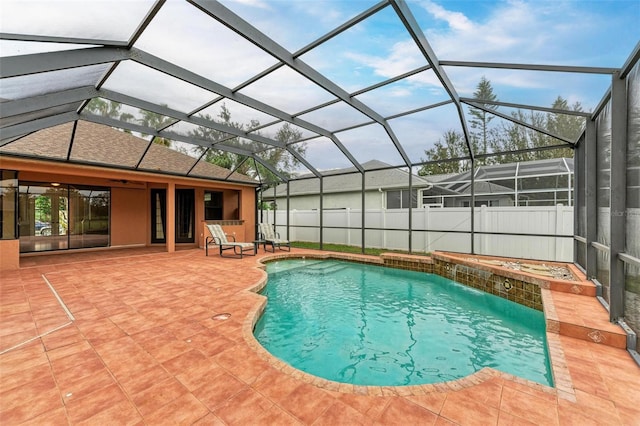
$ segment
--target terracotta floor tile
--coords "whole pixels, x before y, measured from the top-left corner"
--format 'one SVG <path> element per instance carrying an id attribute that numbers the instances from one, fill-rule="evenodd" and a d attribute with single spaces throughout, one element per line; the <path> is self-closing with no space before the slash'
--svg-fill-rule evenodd
<path id="1" fill-rule="evenodd" d="M 148 345 L 144 347 L 147 352 L 154 357 L 157 362 L 161 363 L 177 357 L 192 350 L 192 346 L 185 341 L 174 339 L 170 341 L 164 341 L 161 345 L 157 345 L 152 347 L 148 346 Z"/>
<path id="2" fill-rule="evenodd" d="M 524 419 L 520 418 L 506 412 L 501 411 L 499 415 L 498 422 L 498 426 L 541 426 Z M 571 423 L 567 423 L 568 426 Z"/>
<path id="3" fill-rule="evenodd" d="M 43 413 L 22 423 L 21 422 L 21 426 L 27 426 L 31 425 L 36 426 L 51 425 L 51 426 L 68 424 L 68 419 L 64 408 L 58 408 Z"/>
<path id="4" fill-rule="evenodd" d="M 3 323 L 2 322 L 3 326 L 0 330 L 0 335 L 5 336 L 26 331 L 30 331 L 35 330 L 35 326 L 31 312 L 23 312 L 7 315 L 2 319 Z"/>
<path id="5" fill-rule="evenodd" d="M 85 396 L 76 399 L 72 398 L 67 400 L 65 404 L 67 408 L 68 415 L 72 423 L 77 423 L 95 416 L 103 411 L 108 410 L 115 405 L 129 402 L 118 386 L 114 384 L 103 389 L 99 392 L 94 392 Z"/>
<path id="6" fill-rule="evenodd" d="M 272 401 L 266 398 L 256 391 L 250 388 L 246 388 L 228 400 L 221 406 L 214 410 L 214 414 L 228 424 L 250 424 L 254 418 L 262 416 L 264 412 L 269 410 L 275 405 Z"/>
<path id="7" fill-rule="evenodd" d="M 0 372 L 4 374 L 15 371 L 19 371 L 23 369 L 27 369 L 44 363 L 48 363 L 48 359 L 45 353 L 42 343 L 37 339 L 0 355 Z"/>
<path id="8" fill-rule="evenodd" d="M 252 387 L 273 400 L 277 402 L 281 402 L 287 399 L 290 394 L 301 385 L 301 382 L 281 373 L 277 370 L 273 369 L 267 369 L 253 382 Z"/>
<path id="9" fill-rule="evenodd" d="M 217 363 L 231 372 L 234 376 L 248 384 L 252 384 L 262 373 L 270 368 L 268 363 L 254 354 L 248 353 L 245 350 L 241 351 L 236 351 L 234 347 L 213 357 Z"/>
<path id="10" fill-rule="evenodd" d="M 215 361 L 209 359 L 205 359 L 191 365 L 183 369 L 174 376 L 189 390 L 192 391 L 202 386 L 205 381 L 215 381 L 218 376 L 226 372 L 223 368 L 218 365 Z"/>
<path id="11" fill-rule="evenodd" d="M 305 424 L 311 424 L 319 417 L 334 403 L 336 399 L 326 393 L 326 392 L 311 385 L 303 383 L 294 389 L 284 400 L 280 401 L 280 406 L 288 411 Z"/>
<path id="12" fill-rule="evenodd" d="M 474 398 L 473 396 L 466 396 L 457 392 L 448 394 L 440 413 L 440 416 L 444 417 L 456 423 L 467 425 L 488 425 L 497 424 L 500 410 Z"/>
<path id="13" fill-rule="evenodd" d="M 209 356 L 214 356 L 224 351 L 236 343 L 235 341 L 230 339 L 225 336 L 213 331 L 208 331 L 191 336 L 192 343 L 200 348 L 203 352 Z"/>
<path id="14" fill-rule="evenodd" d="M 17 387 L 24 386 L 29 383 L 48 376 L 52 376 L 52 372 L 50 366 L 44 363 L 26 369 L 5 374 L 0 374 L 0 394 L 3 392 L 8 391 Z"/>
<path id="15" fill-rule="evenodd" d="M 313 424 L 318 426 L 323 425 L 331 426 L 341 424 L 348 425 L 367 425 L 372 423 L 372 419 L 363 414 L 351 407 L 339 401 L 337 401 L 329 407 Z"/>
<path id="16" fill-rule="evenodd" d="M 173 378 L 168 379 L 163 381 L 157 382 L 152 386 L 132 396 L 132 399 L 138 410 L 143 416 L 147 416 L 181 396 L 189 391 L 179 382 Z"/>
<path id="17" fill-rule="evenodd" d="M 260 425 L 267 425 L 290 426 L 299 426 L 303 424 L 297 419 L 289 413 L 282 409 L 276 406 L 274 406 L 268 410 L 262 412 L 260 416 L 257 416 L 254 420 L 253 424 Z"/>
<path id="18" fill-rule="evenodd" d="M 440 414 L 445 401 L 447 397 L 446 393 L 433 392 L 422 396 L 409 396 L 405 398 L 410 401 L 415 403 L 431 411 L 436 414 Z"/>
<path id="19" fill-rule="evenodd" d="M 223 373 L 211 380 L 204 383 L 200 387 L 193 391 L 194 396 L 200 400 L 208 409 L 212 411 L 221 406 L 229 399 L 243 390 L 248 386 L 227 373 Z"/>
<path id="20" fill-rule="evenodd" d="M 194 426 L 227 426 L 224 422 L 212 413 L 210 413 L 191 424 Z M 258 423 L 256 420 L 256 424 L 279 424 L 277 423 Z"/>
<path id="21" fill-rule="evenodd" d="M 438 416 L 426 409 L 403 398 L 392 398 L 389 402 L 378 420 L 379 424 L 390 425 L 405 425 L 409 424 L 424 425 L 434 425 L 437 420 Z"/>
<path id="22" fill-rule="evenodd" d="M 101 359 L 92 346 L 85 341 L 81 341 L 73 344 L 51 350 L 46 352 L 54 372 L 59 372 L 86 362 L 95 361 L 100 361 Z"/>
<path id="23" fill-rule="evenodd" d="M 190 393 L 186 393 L 148 416 L 145 416 L 145 423 L 151 425 L 159 425 L 163 424 L 170 425 L 185 425 L 192 424 L 208 415 L 209 412 L 205 406 Z"/>
<path id="24" fill-rule="evenodd" d="M 98 425 L 141 425 L 144 418 L 142 418 L 131 403 L 127 401 L 123 401 L 114 404 L 103 410 L 98 412 L 91 416 L 83 420 L 76 423 L 78 425 L 85 425 L 89 426 Z"/>
<path id="25" fill-rule="evenodd" d="M 0 393 L 0 400 L 2 403 L 0 406 L 0 418 L 4 424 L 18 424 L 38 416 L 43 413 L 60 408 L 62 405 L 59 392 L 51 375 L 49 375 L 39 379 L 18 387 Z"/>
<path id="26" fill-rule="evenodd" d="M 120 384 L 128 395 L 132 396 L 152 387 L 156 383 L 172 378 L 172 376 L 161 366 L 157 364 L 142 370 L 137 370 L 124 372 L 116 378 Z"/>
<path id="27" fill-rule="evenodd" d="M 499 408 L 502 395 L 503 384 L 496 380 L 490 380 L 480 384 L 467 388 L 457 392 L 458 395 L 462 395 L 471 399 L 473 399 L 494 408 Z"/>
<path id="28" fill-rule="evenodd" d="M 611 412 L 604 412 L 588 406 L 579 405 L 564 401 L 559 401 L 558 408 L 559 425 L 575 425 L 584 426 L 608 424 L 617 425 L 621 424 L 618 415 Z"/>
<path id="29" fill-rule="evenodd" d="M 52 332 L 51 332 L 54 328 L 50 328 L 43 331 L 46 333 L 41 339 L 47 351 L 50 351 L 62 347 L 80 343 L 86 339 L 84 337 L 74 325 L 68 319 L 63 322 L 60 322 L 56 328 L 58 329 Z"/>
<path id="30" fill-rule="evenodd" d="M 115 384 L 115 381 L 112 375 L 105 369 L 95 371 L 91 374 L 72 381 L 68 380 L 60 380 L 56 377 L 62 398 L 65 402 L 86 396 Z"/>
<path id="31" fill-rule="evenodd" d="M 505 385 L 503 390 L 500 408 L 501 411 L 505 411 L 516 416 L 533 422 L 538 424 L 553 425 L 558 424 L 558 413 L 555 407 L 549 407 L 548 402 L 536 396 L 519 391 Z"/>
<path id="32" fill-rule="evenodd" d="M 209 359 L 203 353 L 195 349 L 190 349 L 190 345 L 185 343 L 187 350 L 178 354 L 162 363 L 163 367 L 172 374 L 177 375 L 200 364 L 209 364 Z"/>

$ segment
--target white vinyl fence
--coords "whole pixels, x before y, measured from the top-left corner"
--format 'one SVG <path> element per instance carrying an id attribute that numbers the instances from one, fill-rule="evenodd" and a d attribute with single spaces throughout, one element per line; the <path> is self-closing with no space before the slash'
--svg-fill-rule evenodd
<path id="1" fill-rule="evenodd" d="M 558 205 L 539 207 L 479 207 L 475 209 L 475 253 L 480 254 L 569 262 L 573 261 L 573 237 L 554 237 L 558 235 L 573 235 L 573 207 Z M 471 252 L 470 234 L 471 224 L 469 208 L 426 208 L 412 210 L 412 252 L 425 252 L 439 250 L 461 252 Z M 366 229 L 365 234 L 365 247 L 409 250 L 409 218 L 408 209 L 380 210 L 380 209 L 365 210 L 365 227 L 382 229 Z M 361 209 L 339 209 L 323 211 L 323 242 L 357 246 L 361 246 L 362 235 L 361 231 L 362 213 Z M 289 240 L 294 241 L 320 242 L 320 210 L 291 210 L 289 218 Z M 287 234 L 286 211 L 277 211 L 275 221 L 279 233 L 284 238 Z M 259 213 L 258 221 L 274 223 L 273 211 L 265 210 Z M 518 235 L 502 235 L 478 234 L 482 232 Z M 332 229 L 333 227 L 357 229 Z"/>

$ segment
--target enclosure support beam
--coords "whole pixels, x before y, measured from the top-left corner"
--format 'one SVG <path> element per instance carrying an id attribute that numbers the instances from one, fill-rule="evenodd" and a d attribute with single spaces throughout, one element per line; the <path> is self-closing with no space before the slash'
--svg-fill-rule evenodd
<path id="1" fill-rule="evenodd" d="M 586 147 L 586 134 L 583 134 L 576 146 L 574 153 L 574 177 L 573 181 L 574 195 L 574 208 L 573 212 L 574 222 L 574 236 L 586 238 L 586 233 L 581 235 L 581 228 L 585 210 L 585 175 L 586 171 L 585 167 L 586 161 L 585 157 Z M 588 243 L 580 241 L 574 238 L 573 245 L 574 254 L 573 261 L 576 264 L 580 264 L 580 258 L 579 254 Z M 585 264 L 580 266 L 586 269 L 586 250 L 584 260 Z"/>
<path id="2" fill-rule="evenodd" d="M 319 180 L 320 186 L 319 190 L 320 189 L 319 218 L 319 234 L 320 250 L 323 250 L 323 198 L 324 194 L 323 185 L 323 178 L 321 175 Z"/>
<path id="3" fill-rule="evenodd" d="M 610 228 L 611 237 L 609 258 L 610 264 L 610 320 L 614 322 L 624 317 L 625 276 L 624 264 L 618 256 L 625 251 L 626 223 L 625 213 L 626 209 L 626 162 L 627 140 L 626 134 L 627 106 L 626 80 L 620 78 L 620 73 L 614 73 L 612 80 L 611 113 L 611 143 Z"/>
<path id="4" fill-rule="evenodd" d="M 361 238 L 362 254 L 365 254 L 365 246 L 366 248 L 365 241 L 365 204 L 366 200 L 365 198 L 366 182 L 365 178 L 366 176 L 366 172 L 361 172 L 361 188 L 362 186 L 361 195 Z"/>
<path id="5" fill-rule="evenodd" d="M 470 173 L 471 181 L 471 190 L 470 209 L 471 215 L 470 219 L 471 239 L 470 243 L 471 249 L 471 254 L 476 254 L 475 249 L 475 160 L 472 156 L 471 161 L 471 175 Z"/>
<path id="6" fill-rule="evenodd" d="M 277 186 L 274 182 L 273 191 L 273 200 L 274 198 L 273 209 L 274 217 L 273 222 L 273 226 L 274 232 L 277 232 L 276 223 L 276 219 L 277 207 L 276 198 L 277 195 L 276 190 Z"/>
<path id="7" fill-rule="evenodd" d="M 409 254 L 412 254 L 412 227 L 413 205 L 413 193 L 412 195 L 413 189 L 412 170 L 410 166 L 409 171 L 409 193 L 408 226 L 408 248 Z"/>
<path id="8" fill-rule="evenodd" d="M 585 167 L 583 172 L 585 177 L 585 203 L 586 239 L 586 273 L 588 279 L 594 279 L 597 275 L 597 249 L 591 244 L 597 239 L 597 219 L 598 215 L 597 186 L 597 176 L 598 172 L 597 157 L 597 141 L 596 124 L 594 120 L 588 119 L 586 123 L 585 144 L 584 157 L 585 155 Z"/>
<path id="9" fill-rule="evenodd" d="M 289 242 L 290 240 L 290 181 L 286 181 L 286 206 L 287 204 L 286 213 L 286 238 Z"/>

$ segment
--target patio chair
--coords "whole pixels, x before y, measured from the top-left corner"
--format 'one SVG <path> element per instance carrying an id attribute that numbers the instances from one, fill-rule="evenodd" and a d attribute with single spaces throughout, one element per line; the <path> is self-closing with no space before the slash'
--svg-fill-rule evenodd
<path id="1" fill-rule="evenodd" d="M 215 245 L 219 246 L 221 257 L 237 257 L 242 258 L 244 254 L 257 255 L 256 244 L 248 242 L 236 242 L 234 236 L 230 236 L 233 240 L 229 241 L 221 226 L 216 224 L 206 224 L 207 227 L 211 236 L 207 236 L 205 242 L 205 248 L 206 256 L 208 256 L 208 249 L 210 245 Z M 223 253 L 228 250 L 233 250 L 234 256 L 224 256 Z"/>
<path id="2" fill-rule="evenodd" d="M 283 251 L 285 246 L 287 251 L 290 251 L 290 241 L 283 239 L 281 239 L 279 233 L 275 231 L 273 226 L 267 223 L 259 223 L 259 228 L 260 240 L 264 240 L 264 244 L 265 252 L 267 249 L 267 245 L 271 245 L 271 252 L 275 252 L 275 248 L 277 247 Z"/>

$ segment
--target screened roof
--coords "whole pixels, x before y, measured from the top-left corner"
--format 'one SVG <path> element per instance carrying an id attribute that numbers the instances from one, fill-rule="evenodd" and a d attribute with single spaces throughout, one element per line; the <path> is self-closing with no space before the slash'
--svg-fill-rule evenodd
<path id="1" fill-rule="evenodd" d="M 147 138 L 171 141 L 171 148 L 193 158 L 170 173 L 187 175 L 213 155 L 228 153 L 232 159 L 229 168 L 261 181 L 273 177 L 285 181 L 303 172 L 321 176 L 349 166 L 363 172 L 365 163 L 376 159 L 397 167 L 413 167 L 435 160 L 426 153 L 451 128 L 463 135 L 468 159 L 478 154 L 471 142 L 472 108 L 483 110 L 493 117 L 492 126 L 510 123 L 549 135 L 547 146 L 531 148 L 570 147 L 577 141 L 558 129 L 554 132 L 512 114 L 516 109 L 585 117 L 599 106 L 617 72 L 639 55 L 640 2 L 470 2 L 334 0 L 313 2 L 168 0 L 51 1 L 3 0 L 0 22 L 0 143 L 3 155 L 21 155 L 19 140 L 42 129 L 82 121 L 106 125 Z M 498 100 L 489 101 L 473 97 L 482 76 L 491 82 Z M 112 166 L 137 169 L 156 162 L 153 149 L 145 151 L 142 157 Z M 101 162 L 101 151 L 86 147 L 73 161 Z M 550 108 L 557 96 L 583 106 L 583 111 Z M 46 149 L 23 143 L 30 155 Z M 237 180 L 237 173 L 228 173 L 224 179 Z M 482 155 L 496 154 L 490 149 Z"/>

